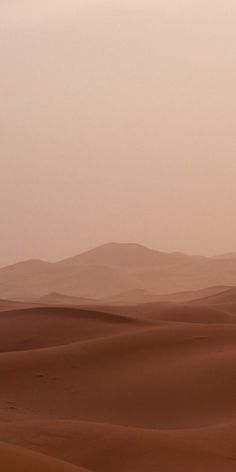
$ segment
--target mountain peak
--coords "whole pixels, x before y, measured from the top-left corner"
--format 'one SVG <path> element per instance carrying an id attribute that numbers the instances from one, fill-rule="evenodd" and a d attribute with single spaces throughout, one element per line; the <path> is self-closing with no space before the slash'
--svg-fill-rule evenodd
<path id="1" fill-rule="evenodd" d="M 85 265 L 83 264 L 95 265 L 123 267 L 153 266 L 168 263 L 173 260 L 177 260 L 188 256 L 177 254 L 170 254 L 153 250 L 137 243 L 128 243 L 110 242 L 68 259 L 66 259 L 58 263 L 60 265 L 71 264 L 73 265 L 78 264 Z"/>
<path id="2" fill-rule="evenodd" d="M 26 269 L 33 270 L 37 270 L 44 269 L 52 265 L 52 263 L 38 259 L 28 259 L 24 261 L 20 261 L 10 265 L 1 268 L 1 271 L 15 271 L 28 270 Z"/>

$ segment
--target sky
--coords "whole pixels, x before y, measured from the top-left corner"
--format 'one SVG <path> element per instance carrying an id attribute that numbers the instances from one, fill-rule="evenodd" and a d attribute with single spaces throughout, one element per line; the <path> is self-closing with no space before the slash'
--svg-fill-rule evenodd
<path id="1" fill-rule="evenodd" d="M 235 1 L 203 0 L 40 0 L 0 0 L 0 51 L 1 63 L 0 86 L 0 207 L 1 227 L 0 266 L 31 258 L 58 260 L 110 241 L 137 242 L 158 250 L 170 252 L 175 251 L 208 255 L 236 251 L 236 135 L 235 131 L 236 115 L 236 5 Z"/>

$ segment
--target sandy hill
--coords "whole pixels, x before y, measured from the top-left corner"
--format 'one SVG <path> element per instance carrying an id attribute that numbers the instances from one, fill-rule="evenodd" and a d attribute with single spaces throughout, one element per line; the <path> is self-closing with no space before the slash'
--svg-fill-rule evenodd
<path id="1" fill-rule="evenodd" d="M 235 402 L 236 394 L 235 368 L 236 358 L 235 349 L 236 329 L 235 316 L 215 308 L 167 303 L 153 305 L 153 312 L 148 312 L 151 304 L 139 305 L 129 307 L 130 315 L 123 306 L 114 307 L 119 313 L 98 312 L 91 308 L 86 310 L 69 308 L 53 307 L 22 309 L 0 313 L 0 375 L 2 379 L 0 394 L 0 469 L 11 472 L 46 471 L 129 472 L 133 470 L 137 472 L 190 472 L 235 472 L 236 428 Z"/>
<path id="2" fill-rule="evenodd" d="M 217 293 L 206 296 L 198 300 L 199 303 L 207 304 L 222 305 L 227 304 L 231 304 L 235 303 L 236 305 L 236 287 L 231 287 Z"/>
<path id="3" fill-rule="evenodd" d="M 126 305 L 119 304 L 107 305 L 97 305 L 96 308 L 98 311 L 116 314 L 120 314 L 124 313 L 128 316 L 136 319 L 153 321 L 166 322 L 171 321 L 189 323 L 223 324 L 228 323 L 233 325 L 236 321 L 236 306 L 235 309 L 228 310 L 228 305 L 225 309 L 225 305 L 219 306 L 212 304 L 208 304 L 205 302 L 199 302 L 197 301 L 185 303 L 164 301 L 147 303 L 138 303 L 134 305 L 130 304 Z"/>
<path id="4" fill-rule="evenodd" d="M 60 345 L 71 343 L 92 338 L 103 337 L 136 328 L 145 326 L 145 324 L 133 318 L 119 314 L 114 314 L 85 310 L 69 308 L 51 307 L 38 307 L 34 308 L 20 309 L 1 313 L 0 320 L 0 351 L 22 351 L 37 348 Z"/>
<path id="5" fill-rule="evenodd" d="M 114 295 L 111 297 L 106 299 L 106 303 L 115 303 L 123 305 L 128 304 L 135 305 L 133 304 L 155 303 L 168 302 L 179 303 L 188 302 L 200 299 L 210 298 L 215 295 L 226 291 L 232 289 L 232 287 L 226 286 L 215 286 L 197 290 L 179 292 L 164 294 L 157 294 L 141 289 L 132 290 Z M 102 300 L 100 300 L 100 301 L 102 305 Z"/>
<path id="6" fill-rule="evenodd" d="M 34 306 L 38 304 L 33 302 L 27 302 L 15 300 L 5 300 L 1 299 L 0 302 L 0 312 L 16 310 L 21 309 L 34 307 Z"/>
<path id="7" fill-rule="evenodd" d="M 216 259 L 201 257 L 189 256 L 179 253 L 168 254 L 157 252 L 136 244 L 122 244 L 110 243 L 75 257 L 64 260 L 54 264 L 41 261 L 27 261 L 0 269 L 0 297 L 9 299 L 14 298 L 31 300 L 40 298 L 50 293 L 58 293 L 77 298 L 102 299 L 111 297 L 123 293 L 141 293 L 140 291 L 148 293 L 159 295 L 185 291 L 190 292 L 213 286 L 222 285 L 231 286 L 236 284 L 236 259 Z M 134 295 L 130 299 L 134 303 Z"/>
<path id="8" fill-rule="evenodd" d="M 86 470 L 79 467 L 74 466 L 63 461 L 48 457 L 44 454 L 35 453 L 24 448 L 11 445 L 3 443 L 0 443 L 0 463 L 1 469 L 5 472 L 32 472 L 33 470 L 39 472 L 86 472 Z"/>
<path id="9" fill-rule="evenodd" d="M 159 300 L 166 301 L 168 301 L 178 303 L 188 302 L 213 296 L 217 294 L 219 294 L 227 290 L 233 288 L 228 286 L 222 285 L 217 285 L 215 286 L 209 287 L 198 290 L 187 291 L 167 294 L 161 295 L 159 295 Z"/>
<path id="10" fill-rule="evenodd" d="M 155 300 L 158 296 L 153 293 L 143 289 L 135 289 L 123 292 L 114 295 L 106 299 L 107 302 L 123 304 L 124 303 L 129 303 L 133 304 L 148 301 Z"/>
<path id="11" fill-rule="evenodd" d="M 91 305 L 95 304 L 99 301 L 98 300 L 94 300 L 90 298 L 76 297 L 70 296 L 60 293 L 55 292 L 51 292 L 43 296 L 36 300 L 35 301 L 39 304 L 43 305 L 47 304 L 55 306 L 59 305 L 60 306 L 70 306 Z"/>

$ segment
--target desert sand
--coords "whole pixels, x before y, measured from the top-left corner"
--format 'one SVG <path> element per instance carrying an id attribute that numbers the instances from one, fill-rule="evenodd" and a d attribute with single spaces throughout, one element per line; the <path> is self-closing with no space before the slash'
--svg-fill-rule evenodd
<path id="1" fill-rule="evenodd" d="M 172 294 L 169 301 L 141 303 L 138 296 L 135 304 L 123 305 L 110 302 L 83 307 L 73 298 L 71 307 L 68 298 L 55 293 L 43 300 L 23 302 L 2 300 L 0 316 L 0 468 L 5 472 L 53 472 L 57 471 L 106 472 L 234 472 L 236 465 L 236 312 L 232 308 L 234 289 L 210 287 L 194 294 L 178 293 L 178 303 Z"/>

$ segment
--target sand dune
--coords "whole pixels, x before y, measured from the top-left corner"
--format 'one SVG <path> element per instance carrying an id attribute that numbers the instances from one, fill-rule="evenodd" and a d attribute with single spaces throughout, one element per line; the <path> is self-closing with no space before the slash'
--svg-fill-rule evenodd
<path id="1" fill-rule="evenodd" d="M 0 352 L 27 350 L 66 344 L 79 341 L 115 334 L 129 330 L 138 329 L 146 325 L 138 320 L 120 315 L 68 308 L 61 308 L 46 307 L 42 308 L 31 308 L 5 312 L 0 315 Z"/>
<path id="2" fill-rule="evenodd" d="M 142 305 L 137 307 L 133 311 L 139 314 L 139 318 L 143 319 L 165 321 L 171 321 L 193 323 L 203 323 L 208 324 L 213 323 L 218 324 L 225 323 L 229 323 L 233 324 L 236 323 L 236 314 L 232 314 L 227 312 L 222 309 L 205 305 L 201 307 L 188 304 L 181 305 L 171 304 L 166 303 L 166 304 L 161 303 L 159 304 L 149 304 L 144 307 Z"/>
<path id="3" fill-rule="evenodd" d="M 28 448 L 34 446 L 35 451 L 56 457 L 64 461 L 71 461 L 80 467 L 82 463 L 91 470 L 98 472 L 117 472 L 134 470 L 138 472 L 154 472 L 159 469 L 165 471 L 173 471 L 189 470 L 199 472 L 212 470 L 219 471 L 234 471 L 235 464 L 234 462 L 235 444 L 229 444 L 226 436 L 235 434 L 236 428 L 236 422 L 230 425 L 196 430 L 179 430 L 172 431 L 150 430 L 94 423 L 89 423 L 74 421 L 55 421 L 30 419 L 22 428 L 22 423 L 13 424 L 5 424 L 5 432 L 0 424 L 0 437 L 5 434 L 11 442 Z"/>
<path id="4" fill-rule="evenodd" d="M 33 453 L 27 450 L 20 448 L 7 445 L 3 443 L 0 446 L 0 463 L 1 469 L 5 472 L 32 472 L 33 469 L 36 472 L 56 472 L 54 471 L 63 472 L 86 472 L 86 470 L 57 460 L 51 457 L 47 457 L 43 455 L 37 453 Z"/>
<path id="5" fill-rule="evenodd" d="M 232 287 L 219 285 L 219 286 L 208 287 L 203 289 L 197 290 L 188 291 L 171 293 L 165 294 L 156 294 L 143 289 L 132 290 L 114 295 L 106 300 L 107 303 L 114 303 L 123 305 L 128 304 L 134 305 L 148 303 L 168 302 L 177 303 L 189 302 L 194 300 L 203 299 L 219 294 L 228 290 L 232 289 Z"/>
<path id="6" fill-rule="evenodd" d="M 119 314 L 125 313 L 127 316 L 142 320 L 151 321 L 167 322 L 170 321 L 181 322 L 204 323 L 208 324 L 213 323 L 227 323 L 234 324 L 236 320 L 236 304 L 226 304 L 218 305 L 210 303 L 208 304 L 205 298 L 202 300 L 194 300 L 187 303 L 162 301 L 158 302 L 141 303 L 124 305 L 121 304 L 95 305 L 97 311 Z"/>
<path id="7" fill-rule="evenodd" d="M 8 401 L 15 401 L 19 411 L 29 411 L 50 417 L 69 418 L 74 417 L 85 420 L 153 428 L 180 428 L 215 423 L 229 417 L 235 402 L 235 345 L 236 325 L 196 325 L 180 323 L 173 325 L 149 329 L 71 344 L 41 349 L 0 354 L 0 371 L 5 380 L 0 393 L 1 408 L 5 407 Z"/>
<path id="8" fill-rule="evenodd" d="M 221 306 L 225 304 L 231 304 L 236 303 L 236 289 L 235 287 L 231 287 L 217 293 L 205 296 L 206 297 L 201 297 L 198 301 L 199 303 L 209 305 L 209 304 Z"/>
<path id="9" fill-rule="evenodd" d="M 236 355 L 235 343 L 236 335 L 236 315 L 225 311 L 219 307 L 165 302 L 139 305 L 80 308 L 29 305 L 28 309 L 17 309 L 0 312 L 0 375 L 2 379 L 0 393 L 0 462 L 2 469 L 12 472 L 34 470 L 38 472 L 48 471 L 129 472 L 133 470 L 140 472 L 186 472 L 190 470 L 196 472 L 234 472 L 236 460 L 236 379 L 235 375 Z"/>
<path id="10" fill-rule="evenodd" d="M 41 297 L 37 300 L 33 300 L 42 306 L 43 305 L 48 305 L 58 306 L 56 305 L 63 306 L 75 306 L 88 305 L 90 306 L 94 304 L 98 303 L 98 300 L 93 300 L 90 298 L 76 297 L 70 296 L 60 293 L 55 292 L 51 292 Z"/>
<path id="11" fill-rule="evenodd" d="M 25 302 L 16 300 L 0 300 L 0 312 L 16 310 L 21 309 L 25 309 L 30 308 L 35 306 L 35 303 L 31 301 L 30 303 L 29 301 Z M 36 304 L 37 306 L 37 303 Z"/>

